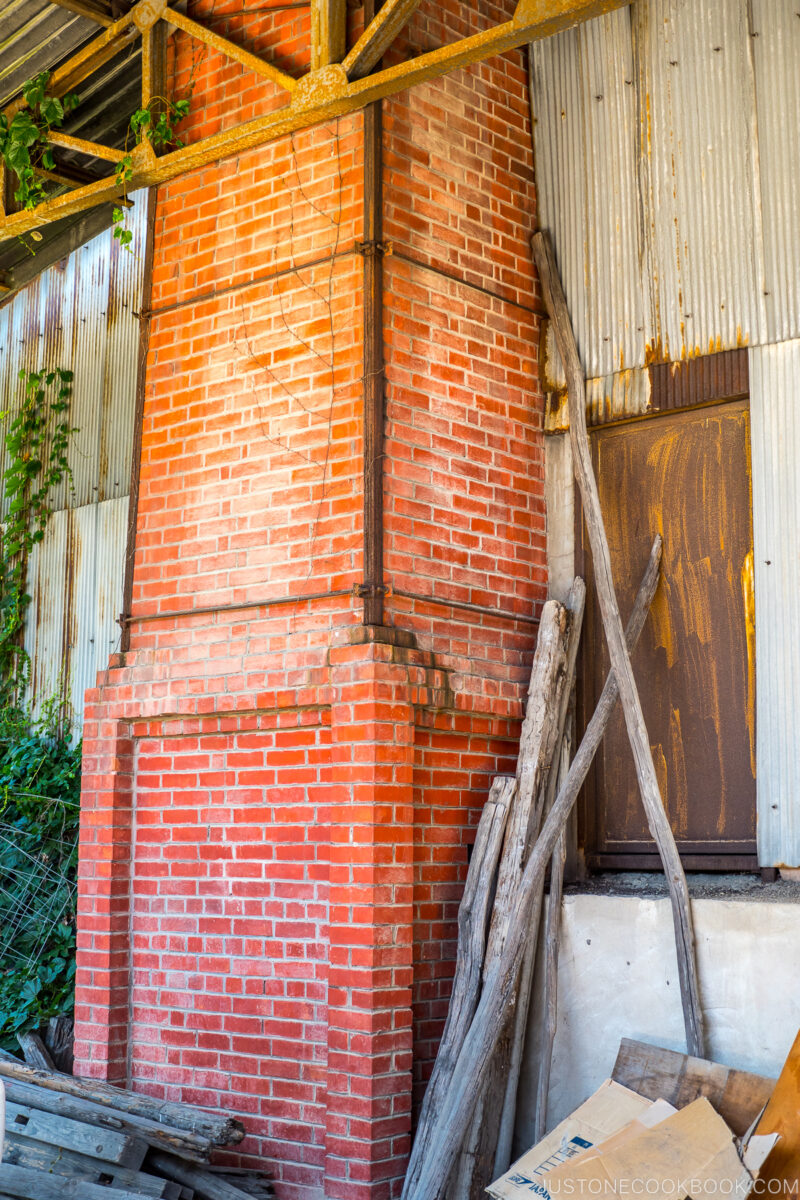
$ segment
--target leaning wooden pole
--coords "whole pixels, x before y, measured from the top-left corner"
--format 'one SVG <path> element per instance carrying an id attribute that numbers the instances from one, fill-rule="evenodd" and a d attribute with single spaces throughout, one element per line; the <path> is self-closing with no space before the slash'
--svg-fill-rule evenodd
<path id="1" fill-rule="evenodd" d="M 588 772 L 618 698 L 617 681 L 612 670 L 608 676 L 596 708 L 568 772 L 527 861 L 515 898 L 516 918 L 492 976 L 487 980 L 450 1076 L 449 1085 L 429 1112 L 429 1119 L 424 1131 L 420 1122 L 412 1151 L 412 1161 L 416 1166 L 414 1180 L 407 1174 L 402 1200 L 435 1200 L 442 1195 L 462 1145 L 478 1097 L 485 1083 L 502 1028 L 502 1018 L 513 992 L 519 972 L 520 956 L 531 928 L 538 928 L 538 901 L 546 867 Z M 629 648 L 634 648 L 642 629 L 658 583 L 662 544 L 657 534 L 625 634 Z"/>
<path id="2" fill-rule="evenodd" d="M 541 231 L 532 236 L 532 246 L 546 305 L 567 379 L 570 441 L 573 455 L 573 467 L 578 482 L 593 561 L 596 586 L 612 669 L 615 673 L 640 790 L 649 828 L 658 848 L 670 892 L 677 951 L 678 967 L 688 1054 L 705 1058 L 702 1018 L 697 979 L 693 928 L 688 888 L 670 824 L 662 802 L 643 713 L 627 647 L 613 582 L 610 555 L 589 447 L 585 414 L 585 379 L 549 235 Z"/>

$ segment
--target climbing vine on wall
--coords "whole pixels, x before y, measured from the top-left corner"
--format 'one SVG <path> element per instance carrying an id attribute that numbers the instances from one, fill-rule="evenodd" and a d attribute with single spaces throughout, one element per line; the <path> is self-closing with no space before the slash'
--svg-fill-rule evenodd
<path id="1" fill-rule="evenodd" d="M 41 706 L 41 715 L 35 720 L 25 700 L 31 664 L 24 647 L 25 619 L 30 600 L 26 587 L 30 551 L 42 541 L 51 512 L 54 489 L 71 477 L 67 454 L 69 439 L 76 432 L 69 419 L 73 374 L 61 367 L 48 371 L 19 373 L 24 392 L 17 414 L 3 413 L 7 465 L 3 478 L 6 513 L 0 549 L 0 1044 L 14 1049 L 16 1034 L 37 1026 L 47 1017 L 71 1010 L 74 978 L 75 914 L 81 747 L 72 744 L 62 701 L 58 696 Z"/>
<path id="2" fill-rule="evenodd" d="M 50 130 L 62 126 L 65 116 L 79 104 L 79 97 L 72 92 L 60 98 L 46 94 L 51 74 L 46 70 L 25 83 L 21 90 L 27 106 L 14 114 L 10 121 L 5 113 L 0 113 L 0 155 L 6 167 L 12 171 L 17 181 L 14 198 L 25 209 L 33 208 L 47 196 L 44 177 L 38 171 L 54 171 L 55 163 L 49 140 Z"/>
<path id="3" fill-rule="evenodd" d="M 8 465 L 3 478 L 7 511 L 0 555 L 0 709 L 19 706 L 27 686 L 30 663 L 23 644 L 25 616 L 30 600 L 26 588 L 28 561 L 31 549 L 42 540 L 51 511 L 50 501 L 53 491 L 66 476 L 72 479 L 67 457 L 68 440 L 76 430 L 70 426 L 69 412 L 73 373 L 61 368 L 46 372 L 21 372 L 20 377 L 24 382 L 23 400 L 18 412 L 9 422 L 5 438 Z"/>
<path id="4" fill-rule="evenodd" d="M 155 149 L 180 148 L 184 145 L 175 132 L 175 126 L 188 115 L 190 106 L 189 99 L 172 101 L 159 97 L 153 99 L 148 106 L 137 110 L 132 114 L 129 125 L 129 135 L 138 146 L 146 137 Z M 124 247 L 129 247 L 133 235 L 126 225 L 124 208 L 118 206 L 113 209 L 113 235 Z M 132 153 L 126 153 L 124 157 L 116 166 L 116 181 L 123 190 L 123 196 L 127 197 L 127 186 L 132 178 Z M 154 114 L 154 106 L 162 110 Z"/>

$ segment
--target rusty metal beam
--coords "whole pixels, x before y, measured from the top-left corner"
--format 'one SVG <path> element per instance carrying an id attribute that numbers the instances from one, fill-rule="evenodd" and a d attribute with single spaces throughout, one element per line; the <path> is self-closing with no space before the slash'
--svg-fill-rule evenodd
<path id="1" fill-rule="evenodd" d="M 363 621 L 365 625 L 383 625 L 385 592 L 383 562 L 384 416 L 385 397 L 384 352 L 383 279 L 382 102 L 378 101 L 365 108 L 364 115 L 364 240 L 361 244 L 363 259 L 363 479 L 364 563 L 360 594 L 363 600 Z"/>
<path id="2" fill-rule="evenodd" d="M 109 11 L 101 8 L 84 0 L 50 0 L 50 3 L 97 23 L 107 28 L 115 22 Z"/>
<path id="3" fill-rule="evenodd" d="M 344 56 L 346 48 L 346 0 L 311 0 L 311 69 L 315 70 L 333 63 L 340 62 Z"/>
<path id="4" fill-rule="evenodd" d="M 270 63 L 242 48 L 171 8 L 166 8 L 163 15 L 168 22 L 217 51 L 238 62 L 261 77 L 269 79 L 285 90 L 293 93 L 297 85 L 296 80 Z"/>
<path id="5" fill-rule="evenodd" d="M 359 79 L 369 74 L 406 24 L 419 5 L 420 0 L 386 0 L 342 62 L 348 80 Z"/>
<path id="6" fill-rule="evenodd" d="M 101 159 L 115 164 L 122 161 L 126 152 L 110 148 L 100 143 L 85 140 L 68 134 L 58 129 L 51 129 L 47 134 L 47 139 L 50 144 L 79 153 L 86 156 Z"/>
<path id="7" fill-rule="evenodd" d="M 626 6 L 631 0 L 521 0 L 512 20 L 358 80 L 348 81 L 343 64 L 331 64 L 290 83 L 294 90 L 290 103 L 276 111 L 225 130 L 156 159 L 147 140 L 135 149 L 130 190 L 161 184 L 210 163 L 266 143 L 281 136 L 362 109 L 374 101 L 440 77 L 452 71 L 549 35 L 601 14 Z M 46 201 L 32 210 L 11 215 L 0 223 L 0 237 L 14 236 L 118 196 L 121 192 L 112 178 Z M 121 36 L 130 14 L 101 37 Z M 164 15 L 172 24 L 178 16 L 181 26 L 196 24 L 168 9 Z"/>

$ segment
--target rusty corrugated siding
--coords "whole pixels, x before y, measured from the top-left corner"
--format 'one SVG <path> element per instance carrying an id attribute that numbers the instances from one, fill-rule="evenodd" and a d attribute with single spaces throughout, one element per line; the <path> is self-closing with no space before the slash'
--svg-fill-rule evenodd
<path id="1" fill-rule="evenodd" d="M 138 318 L 142 284 L 146 200 L 142 194 L 127 217 L 134 234 L 131 253 L 119 246 L 109 230 L 45 272 L 0 311 L 0 407 L 14 414 L 22 397 L 19 372 L 60 366 L 75 372 L 70 420 L 80 431 L 72 437 L 69 454 L 74 486 L 64 483 L 53 497 L 54 509 L 44 541 L 30 560 L 29 587 L 33 598 L 25 641 L 33 660 L 32 695 L 38 704 L 58 687 L 71 698 L 78 722 L 82 713 L 84 690 L 106 664 L 119 639 L 118 617 L 121 607 L 135 401 Z M 5 448 L 0 449 L 0 470 L 6 470 Z"/>
<path id="2" fill-rule="evenodd" d="M 796 200 L 800 153 L 796 132 L 800 118 L 800 29 L 795 4 L 784 0 L 640 0 L 634 5 L 531 46 L 538 202 L 542 224 L 552 231 L 587 376 L 599 378 L 653 361 L 681 360 L 746 345 L 758 345 L 800 335 L 800 217 Z"/>

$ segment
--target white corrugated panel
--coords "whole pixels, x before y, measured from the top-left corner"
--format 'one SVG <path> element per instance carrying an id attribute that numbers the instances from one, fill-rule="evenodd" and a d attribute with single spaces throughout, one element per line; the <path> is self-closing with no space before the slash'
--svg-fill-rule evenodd
<path id="1" fill-rule="evenodd" d="M 32 662 L 31 695 L 37 713 L 46 701 L 57 694 L 68 696 L 76 730 L 82 725 L 84 690 L 95 685 L 97 673 L 107 667 L 109 656 L 119 648 L 120 632 L 118 618 L 121 611 L 128 511 L 127 496 L 74 509 L 61 510 L 50 518 L 43 543 L 31 554 L 28 579 L 32 600 L 27 619 L 25 645 Z"/>
<path id="2" fill-rule="evenodd" d="M 541 225 L 551 230 L 587 376 L 598 377 L 657 358 L 672 361 L 745 345 L 758 345 L 800 336 L 800 209 L 797 198 L 800 175 L 800 22 L 791 0 L 637 0 L 637 4 L 531 46 L 537 192 Z"/>
<path id="3" fill-rule="evenodd" d="M 622 9 L 531 46 L 531 90 L 536 123 L 536 165 L 540 224 L 551 231 L 572 314 L 582 358 L 590 375 L 606 375 L 644 363 L 644 327 L 639 270 L 641 256 L 636 159 L 636 96 L 629 9 Z"/>
<path id="4" fill-rule="evenodd" d="M 757 227 L 753 177 L 754 99 L 746 0 L 652 0 L 634 7 L 640 62 L 639 90 L 646 119 L 643 141 L 643 180 L 647 176 L 652 281 L 649 341 L 662 357 L 674 360 L 764 340 L 766 332 L 759 257 L 760 231 Z"/>
<path id="5" fill-rule="evenodd" d="M 798 200 L 800 168 L 800 22 L 796 0 L 752 0 L 752 45 L 754 53 L 759 140 L 761 199 L 763 222 L 766 303 L 770 341 L 779 341 L 800 335 L 800 207 Z"/>
<path id="6" fill-rule="evenodd" d="M 147 194 L 140 193 L 126 220 L 134 235 L 131 252 L 120 246 L 109 229 L 39 276 L 0 311 L 0 406 L 14 414 L 23 394 L 18 372 L 61 367 L 75 372 L 70 420 L 78 430 L 71 440 L 69 459 L 73 475 L 73 489 L 64 482 L 53 498 L 55 508 L 76 507 L 129 492 L 139 325 L 137 315 L 141 295 Z M 0 470 L 5 470 L 5 453 L 0 436 Z"/>
<path id="7" fill-rule="evenodd" d="M 756 624 L 758 842 L 760 864 L 800 866 L 800 738 L 797 731 L 800 707 L 800 556 L 798 537 L 800 522 L 800 340 L 750 350 L 751 418 Z"/>
<path id="8" fill-rule="evenodd" d="M 81 721 L 85 689 L 95 686 L 97 673 L 108 666 L 109 656 L 119 649 L 121 629 L 117 621 L 123 606 L 124 563 L 129 499 L 122 497 L 73 511 L 72 546 L 74 578 L 68 630 L 69 634 L 71 667 L 69 692 L 74 713 Z"/>
<path id="9" fill-rule="evenodd" d="M 18 372 L 62 367 L 75 372 L 70 420 L 80 431 L 72 437 L 69 455 L 74 487 L 63 483 L 51 500 L 55 508 L 43 541 L 30 558 L 28 587 L 33 599 L 26 626 L 26 647 L 32 659 L 31 695 L 37 709 L 58 691 L 70 698 L 78 728 L 82 719 L 83 695 L 118 645 L 126 544 L 139 330 L 138 311 L 141 301 L 146 200 L 142 193 L 126 219 L 134 233 L 132 254 L 121 247 L 108 230 L 41 275 L 0 311 L 0 406 L 14 414 L 23 394 Z M 4 445 L 0 451 L 0 471 L 6 468 Z"/>

